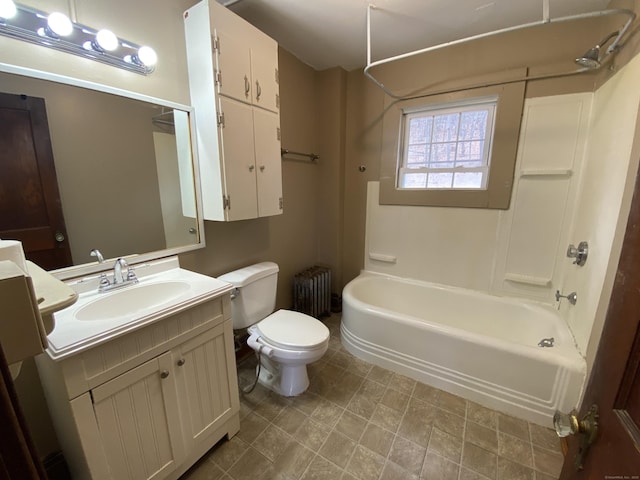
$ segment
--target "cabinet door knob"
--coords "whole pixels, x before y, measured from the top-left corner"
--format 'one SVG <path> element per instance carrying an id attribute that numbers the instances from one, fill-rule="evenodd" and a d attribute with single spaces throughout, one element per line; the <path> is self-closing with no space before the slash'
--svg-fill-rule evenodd
<path id="1" fill-rule="evenodd" d="M 179 366 L 183 366 L 185 364 L 186 360 L 184 358 L 180 358 L 177 362 L 178 367 Z"/>
<path id="2" fill-rule="evenodd" d="M 245 86 L 245 96 L 247 97 L 249 96 L 250 88 L 250 83 L 248 78 L 245 74 L 244 78 Z"/>
<path id="3" fill-rule="evenodd" d="M 265 170 L 265 166 L 263 165 L 260 166 L 260 171 L 264 172 L 263 171 Z"/>
<path id="4" fill-rule="evenodd" d="M 169 376 L 169 372 L 168 370 L 164 370 L 160 373 L 160 377 L 163 379 L 165 379 Z"/>
<path id="5" fill-rule="evenodd" d="M 253 172 L 255 168 L 255 166 L 254 165 L 250 165 L 248 168 L 250 172 Z"/>
<path id="6" fill-rule="evenodd" d="M 261 95 L 261 88 L 259 83 L 260 82 L 256 80 L 256 99 L 259 100 Z"/>

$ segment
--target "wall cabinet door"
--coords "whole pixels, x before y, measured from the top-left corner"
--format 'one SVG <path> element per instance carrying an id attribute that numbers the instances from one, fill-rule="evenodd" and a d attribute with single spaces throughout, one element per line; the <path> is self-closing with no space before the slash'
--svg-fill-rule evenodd
<path id="1" fill-rule="evenodd" d="M 91 391 L 98 428 L 112 479 L 123 480 L 162 479 L 178 466 L 184 457 L 184 450 L 174 375 L 172 371 L 172 361 L 170 353 L 165 353 L 107 382 Z"/>
<path id="2" fill-rule="evenodd" d="M 266 41 L 263 43 L 251 45 L 251 75 L 253 83 L 252 87 L 253 91 L 253 104 L 262 108 L 275 112 L 279 112 L 279 86 L 278 57 L 277 44 L 273 41 Z"/>
<path id="3" fill-rule="evenodd" d="M 183 422 L 185 436 L 190 443 L 208 435 L 238 409 L 237 388 L 232 388 L 237 384 L 235 366 L 233 355 L 233 333 L 231 322 L 228 321 L 184 343 L 173 352 L 173 356 L 183 408 Z"/>
<path id="4" fill-rule="evenodd" d="M 225 118 L 219 129 L 219 134 L 224 166 L 225 192 L 229 202 L 225 212 L 226 220 L 240 220 L 258 217 L 256 182 L 255 157 L 253 130 L 253 115 L 251 106 L 225 97 L 220 96 L 221 111 Z"/>
<path id="5" fill-rule="evenodd" d="M 251 73 L 251 60 L 250 49 L 241 35 L 219 29 L 215 29 L 216 83 L 218 87 L 218 93 L 243 102 L 252 103 L 253 99 Z"/>
<path id="6" fill-rule="evenodd" d="M 279 116 L 274 113 L 260 109 L 254 108 L 253 113 L 255 148 L 257 175 L 258 216 L 268 216 L 281 214 L 283 210 L 282 189 L 282 171 L 280 150 L 281 146 L 279 132 Z"/>
<path id="7" fill-rule="evenodd" d="M 219 25 L 214 29 L 215 35 L 216 81 L 218 93 L 275 112 L 279 111 L 279 88 L 277 43 L 268 37 L 252 42 L 252 36 L 248 35 L 235 25 Z"/>

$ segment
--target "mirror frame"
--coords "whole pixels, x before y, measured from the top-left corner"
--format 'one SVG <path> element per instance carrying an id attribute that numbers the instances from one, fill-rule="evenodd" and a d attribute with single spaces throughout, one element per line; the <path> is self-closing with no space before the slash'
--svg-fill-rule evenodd
<path id="1" fill-rule="evenodd" d="M 0 62 L 0 72 L 20 75 L 88 89 L 167 107 L 187 112 L 189 116 L 190 135 L 194 180 L 198 233 L 198 243 L 138 254 L 123 255 L 129 263 L 134 264 L 145 262 L 203 248 L 206 246 L 204 232 L 204 221 L 202 213 L 202 200 L 199 167 L 199 160 L 197 154 L 197 145 L 194 109 L 190 106 L 130 91 L 72 77 Z M 99 272 L 111 267 L 116 258 L 108 258 L 103 265 L 95 262 L 71 266 L 55 270 L 49 272 L 57 278 L 63 280 L 89 275 Z"/>

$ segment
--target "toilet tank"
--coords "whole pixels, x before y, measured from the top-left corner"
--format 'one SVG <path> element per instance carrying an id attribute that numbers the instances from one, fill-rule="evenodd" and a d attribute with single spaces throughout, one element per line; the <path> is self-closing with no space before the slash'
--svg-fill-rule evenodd
<path id="1" fill-rule="evenodd" d="M 238 289 L 232 301 L 232 315 L 233 329 L 247 328 L 265 318 L 274 311 L 276 298 L 278 265 L 272 262 L 262 262 L 227 273 L 217 278 L 232 284 Z"/>

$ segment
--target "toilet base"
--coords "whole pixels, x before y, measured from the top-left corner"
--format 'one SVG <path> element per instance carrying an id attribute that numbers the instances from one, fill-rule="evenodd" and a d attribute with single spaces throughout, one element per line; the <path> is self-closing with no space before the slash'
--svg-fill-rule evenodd
<path id="1" fill-rule="evenodd" d="M 297 396 L 305 392 L 309 385 L 309 381 L 307 373 L 306 364 L 298 365 L 277 365 L 264 355 L 260 355 L 261 368 L 258 380 L 259 383 L 280 395 L 288 397 Z"/>

